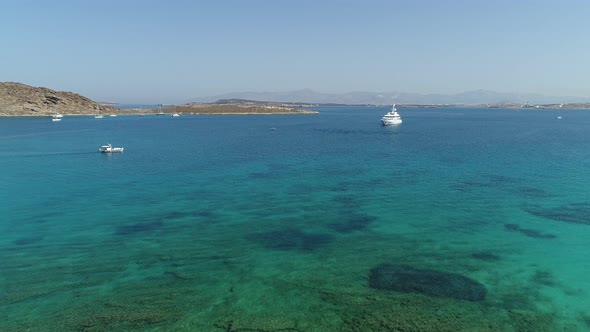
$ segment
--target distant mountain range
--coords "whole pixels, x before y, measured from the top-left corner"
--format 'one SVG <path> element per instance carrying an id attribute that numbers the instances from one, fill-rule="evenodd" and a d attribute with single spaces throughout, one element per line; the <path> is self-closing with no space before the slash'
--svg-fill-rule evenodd
<path id="1" fill-rule="evenodd" d="M 214 102 L 221 99 L 238 99 L 277 102 L 306 103 L 317 103 L 322 104 L 326 103 L 345 104 L 372 104 L 379 105 L 396 103 L 401 104 L 510 104 L 514 103 L 521 104 L 581 103 L 590 102 L 590 97 L 554 96 L 547 96 L 539 94 L 532 94 L 504 93 L 486 90 L 478 90 L 468 91 L 456 94 L 427 94 L 396 92 L 352 92 L 339 94 L 318 92 L 308 89 L 304 89 L 286 92 L 236 92 L 194 99 L 190 102 Z"/>

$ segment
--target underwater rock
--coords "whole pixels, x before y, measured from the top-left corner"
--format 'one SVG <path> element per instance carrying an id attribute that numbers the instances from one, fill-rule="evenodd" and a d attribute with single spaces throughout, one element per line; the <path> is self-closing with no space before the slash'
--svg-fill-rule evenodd
<path id="1" fill-rule="evenodd" d="M 505 224 L 504 226 L 506 230 L 511 231 L 519 232 L 529 237 L 543 239 L 553 239 L 557 237 L 556 235 L 546 233 L 542 233 L 536 230 L 532 229 L 521 228 L 521 227 L 516 224 Z"/>
<path id="2" fill-rule="evenodd" d="M 160 217 L 165 220 L 174 219 L 179 219 L 184 218 L 191 215 L 190 213 L 184 212 L 172 211 L 161 215 Z"/>
<path id="3" fill-rule="evenodd" d="M 515 193 L 520 195 L 522 196 L 534 198 L 542 198 L 550 196 L 545 190 L 537 188 L 525 186 L 518 186 L 514 191 Z"/>
<path id="4" fill-rule="evenodd" d="M 458 185 L 462 187 L 481 188 L 485 188 L 490 187 L 490 183 L 481 182 L 475 181 L 460 181 L 459 180 Z"/>
<path id="5" fill-rule="evenodd" d="M 476 259 L 489 262 L 501 260 L 500 256 L 497 255 L 490 252 L 484 251 L 482 252 L 480 252 L 472 253 L 471 256 L 472 257 Z"/>
<path id="6" fill-rule="evenodd" d="M 358 198 L 351 195 L 338 195 L 333 198 L 332 201 L 340 205 L 342 205 L 342 207 L 347 209 L 360 208 L 361 204 Z"/>
<path id="7" fill-rule="evenodd" d="M 232 316 L 226 317 L 214 324 L 214 325 L 219 331 L 234 332 L 293 332 L 304 331 L 297 327 L 297 321 L 288 317 L 279 316 L 277 317 L 270 315 L 257 315 L 253 317 L 243 314 L 233 314 Z"/>
<path id="8" fill-rule="evenodd" d="M 471 301 L 483 301 L 487 293 L 485 286 L 474 280 L 459 274 L 426 269 L 418 269 L 408 266 L 403 265 L 381 264 L 371 269 L 369 276 L 369 287 L 379 289 L 392 290 L 404 293 L 418 293 L 433 297 L 450 298 Z"/>
<path id="9" fill-rule="evenodd" d="M 492 175 L 494 174 L 487 176 L 490 182 L 497 184 L 513 184 L 522 182 L 522 180 L 520 179 L 515 178 L 501 175 Z"/>
<path id="10" fill-rule="evenodd" d="M 532 275 L 530 279 L 531 281 L 541 285 L 553 287 L 557 285 L 557 283 L 553 275 L 550 271 L 540 270 L 536 270 L 534 274 Z"/>
<path id="11" fill-rule="evenodd" d="M 490 185 L 489 183 L 474 181 L 459 181 L 452 185 L 451 184 L 451 189 L 461 192 L 467 192 L 476 191 L 481 189 L 485 189 L 491 186 Z"/>
<path id="12" fill-rule="evenodd" d="M 353 215 L 340 222 L 337 222 L 329 224 L 328 227 L 340 233 L 349 233 L 354 231 L 366 229 L 370 223 L 378 218 L 372 216 L 366 215 Z"/>
<path id="13" fill-rule="evenodd" d="M 328 234 L 307 233 L 297 230 L 279 230 L 277 231 L 272 231 L 252 234 L 247 237 L 248 239 L 256 241 L 266 248 L 280 250 L 304 250 L 306 251 L 313 250 L 326 245 L 333 241 L 333 237 Z"/>
<path id="14" fill-rule="evenodd" d="M 553 208 L 542 208 L 540 207 L 524 208 L 525 211 L 533 215 L 544 218 L 559 221 L 570 223 L 590 225 L 590 203 L 571 203 L 573 204 L 564 205 Z"/>
<path id="15" fill-rule="evenodd" d="M 204 215 L 203 211 L 172 211 L 148 217 L 140 217 L 136 219 L 141 220 L 154 220 L 159 221 L 163 220 L 165 221 L 168 220 L 175 219 L 192 218 L 205 217 L 211 215 Z"/>
<path id="16" fill-rule="evenodd" d="M 33 237 L 28 237 L 20 238 L 14 241 L 15 244 L 18 245 L 26 245 L 33 244 L 39 242 L 44 238 L 40 236 L 31 236 Z"/>
<path id="17" fill-rule="evenodd" d="M 120 235 L 131 235 L 139 233 L 157 230 L 163 227 L 163 222 L 159 221 L 152 222 L 142 223 L 138 223 L 127 225 L 122 225 L 117 228 L 115 234 Z"/>

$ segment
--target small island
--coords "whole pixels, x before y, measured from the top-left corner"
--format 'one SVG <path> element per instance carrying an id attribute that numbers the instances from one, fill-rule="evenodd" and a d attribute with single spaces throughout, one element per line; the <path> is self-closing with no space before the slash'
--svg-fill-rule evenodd
<path id="1" fill-rule="evenodd" d="M 175 106 L 161 110 L 167 113 L 186 114 L 224 114 L 247 115 L 251 115 L 258 114 L 262 115 L 281 114 L 317 114 L 317 111 L 292 107 L 288 107 L 271 103 L 259 104 L 243 103 L 245 104 L 233 103 L 218 103 L 210 104 L 191 104 Z"/>

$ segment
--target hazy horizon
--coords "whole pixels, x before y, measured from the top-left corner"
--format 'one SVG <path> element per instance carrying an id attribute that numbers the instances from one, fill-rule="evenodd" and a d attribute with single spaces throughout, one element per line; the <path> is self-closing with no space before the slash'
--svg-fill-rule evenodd
<path id="1" fill-rule="evenodd" d="M 26 1 L 3 4 L 0 13 L 0 28 L 4 31 L 0 73 L 0 80 L 76 92 L 95 100 L 125 103 L 182 103 L 193 99 L 244 91 L 289 91 L 307 89 L 324 93 L 340 94 L 358 91 L 374 92 L 391 91 L 420 94 L 456 94 L 476 90 L 556 96 L 590 97 L 585 60 L 590 53 L 590 47 L 584 42 L 589 29 L 585 22 L 590 3 L 574 0 L 557 3 L 545 0 L 514 3 L 506 0 L 495 2 L 451 1 L 441 2 L 430 0 L 407 2 L 374 1 L 276 1 L 253 0 L 210 2 L 105 1 L 94 3 L 71 1 L 52 2 Z"/>

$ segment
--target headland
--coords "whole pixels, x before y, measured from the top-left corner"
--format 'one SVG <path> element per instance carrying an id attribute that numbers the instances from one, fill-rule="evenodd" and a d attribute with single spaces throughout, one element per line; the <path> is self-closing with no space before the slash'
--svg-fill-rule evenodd
<path id="1" fill-rule="evenodd" d="M 118 109 L 110 106 L 97 103 L 88 98 L 72 92 L 57 91 L 43 87 L 34 87 L 20 83 L 12 82 L 0 82 L 0 116 L 49 116 L 57 113 L 66 115 L 83 115 L 101 113 L 111 114 L 118 113 Z"/>

